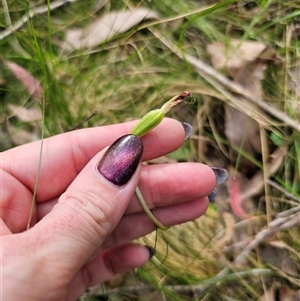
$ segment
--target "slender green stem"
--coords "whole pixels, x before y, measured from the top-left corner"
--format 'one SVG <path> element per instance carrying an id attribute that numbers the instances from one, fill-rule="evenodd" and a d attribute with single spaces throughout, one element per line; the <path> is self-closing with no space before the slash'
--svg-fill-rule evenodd
<path id="1" fill-rule="evenodd" d="M 40 150 L 36 177 L 34 187 L 32 198 L 29 215 L 27 226 L 27 230 L 29 230 L 32 220 L 34 210 L 36 202 L 36 197 L 41 171 L 41 165 L 43 153 L 43 149 L 45 134 L 45 114 L 46 106 L 45 95 L 45 91 L 43 88 L 43 95 L 41 100 L 42 108 L 42 114 L 41 135 L 41 145 Z M 33 37 L 33 45 L 36 47 L 39 59 L 43 68 L 44 74 L 46 74 L 46 70 L 45 67 L 46 65 L 43 53 L 38 42 L 32 23 L 30 22 L 31 29 Z"/>
<path id="2" fill-rule="evenodd" d="M 164 225 L 156 218 L 148 207 L 145 201 L 139 188 L 140 187 L 136 187 L 135 193 L 136 193 L 138 199 L 140 204 L 147 215 L 156 226 L 163 230 L 165 230 L 170 228 Z"/>
<path id="3" fill-rule="evenodd" d="M 131 133 L 141 137 L 150 131 L 158 125 L 163 119 L 168 112 L 175 106 L 181 102 L 190 95 L 190 92 L 186 91 L 178 95 L 175 96 L 168 101 L 159 109 L 153 110 L 147 113 L 138 123 L 131 131 Z M 161 223 L 153 214 L 148 207 L 138 186 L 136 188 L 135 192 L 139 202 L 144 211 L 154 224 L 160 229 L 165 230 L 169 228 Z"/>

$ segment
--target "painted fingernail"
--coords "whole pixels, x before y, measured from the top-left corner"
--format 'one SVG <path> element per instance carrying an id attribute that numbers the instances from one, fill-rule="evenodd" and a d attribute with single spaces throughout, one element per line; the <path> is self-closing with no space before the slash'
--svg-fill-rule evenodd
<path id="1" fill-rule="evenodd" d="M 182 122 L 183 127 L 185 132 L 185 139 L 183 140 L 187 140 L 192 135 L 193 129 L 192 125 L 186 122 Z"/>
<path id="2" fill-rule="evenodd" d="M 147 248 L 149 252 L 149 259 L 153 257 L 156 253 L 156 249 L 150 246 L 146 245 L 145 244 L 145 248 Z"/>
<path id="3" fill-rule="evenodd" d="M 103 156 L 97 167 L 99 173 L 103 176 L 109 181 L 116 185 L 121 186 L 127 183 L 130 179 L 134 173 L 140 163 L 143 152 L 143 145 L 140 139 L 135 135 L 130 134 L 121 137 L 114 142 L 107 150 Z"/>
<path id="4" fill-rule="evenodd" d="M 216 178 L 216 185 L 218 185 L 222 183 L 227 179 L 228 175 L 228 173 L 226 169 L 215 167 L 211 167 L 211 168 L 215 174 Z"/>
<path id="5" fill-rule="evenodd" d="M 216 191 L 212 191 L 212 193 L 208 195 L 209 202 L 213 202 L 217 194 L 217 192 Z"/>

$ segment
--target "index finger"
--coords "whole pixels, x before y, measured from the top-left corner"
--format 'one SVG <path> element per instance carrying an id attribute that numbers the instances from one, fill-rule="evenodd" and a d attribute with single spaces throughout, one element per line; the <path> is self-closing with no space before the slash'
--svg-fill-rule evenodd
<path id="1" fill-rule="evenodd" d="M 35 142 L 14 148 L 2 154 L 2 169 L 11 175 L 31 191 L 33 191 L 39 166 L 41 171 L 39 181 L 36 197 L 37 201 L 44 201 L 55 197 L 63 193 L 84 166 L 88 163 L 91 158 L 101 150 L 111 144 L 119 137 L 129 133 L 136 121 L 120 124 L 79 130 L 58 135 L 44 140 L 42 145 L 41 141 Z M 144 149 L 143 160 L 149 160 L 163 155 L 173 151 L 179 147 L 184 141 L 184 129 L 180 122 L 166 117 L 159 126 L 143 137 Z M 40 163 L 39 158 L 42 151 L 42 158 Z"/>

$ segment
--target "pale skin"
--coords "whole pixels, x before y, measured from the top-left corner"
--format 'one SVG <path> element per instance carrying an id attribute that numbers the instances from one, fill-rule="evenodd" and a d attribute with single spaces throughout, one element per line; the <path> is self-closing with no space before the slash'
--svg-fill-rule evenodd
<path id="1" fill-rule="evenodd" d="M 136 122 L 129 122 L 110 126 L 92 128 L 67 133 L 49 138 L 44 141 L 41 171 L 31 228 L 26 230 L 35 182 L 41 146 L 40 141 L 15 148 L 1 154 L 1 237 L 2 301 L 12 301 L 75 300 L 89 287 L 110 279 L 115 274 L 130 270 L 142 265 L 149 260 L 149 251 L 143 246 L 131 243 L 131 241 L 155 230 L 155 226 L 143 211 L 134 193 L 137 184 L 141 190 L 149 208 L 164 225 L 169 226 L 193 220 L 205 213 L 208 205 L 208 196 L 215 187 L 216 181 L 214 173 L 208 166 L 198 163 L 182 163 L 146 166 L 140 166 L 127 184 L 121 187 L 114 185 L 95 172 L 95 167 L 103 155 L 107 146 L 111 144 L 119 137 L 128 133 Z M 166 117 L 160 125 L 142 138 L 144 146 L 143 162 L 169 153 L 181 146 L 184 141 L 184 132 L 182 124 Z"/>

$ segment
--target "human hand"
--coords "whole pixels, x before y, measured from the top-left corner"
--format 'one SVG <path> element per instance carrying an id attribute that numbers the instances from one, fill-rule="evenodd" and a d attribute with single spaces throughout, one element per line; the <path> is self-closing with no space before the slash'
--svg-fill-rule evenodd
<path id="1" fill-rule="evenodd" d="M 210 167 L 197 163 L 185 163 L 141 166 L 137 152 L 142 156 L 142 160 L 150 160 L 168 153 L 178 148 L 183 143 L 185 134 L 182 125 L 177 121 L 165 118 L 159 126 L 142 138 L 144 152 L 133 149 L 132 153 L 137 165 L 127 176 L 126 183 L 111 183 L 108 173 L 118 174 L 118 166 L 108 171 L 97 167 L 106 150 L 116 139 L 130 132 L 134 122 L 74 131 L 45 139 L 42 149 L 41 171 L 36 193 L 36 201 L 30 229 L 26 230 L 39 163 L 39 156 L 41 149 L 41 141 L 18 147 L 2 153 L 1 214 L 2 258 L 2 300 L 40 300 L 75 300 L 89 287 L 109 279 L 115 274 L 130 270 L 145 263 L 150 257 L 149 248 L 128 242 L 155 230 L 155 226 L 142 210 L 134 193 L 136 186 L 140 187 L 148 206 L 164 225 L 173 225 L 195 219 L 203 214 L 207 208 L 209 195 L 216 185 L 216 176 Z"/>

